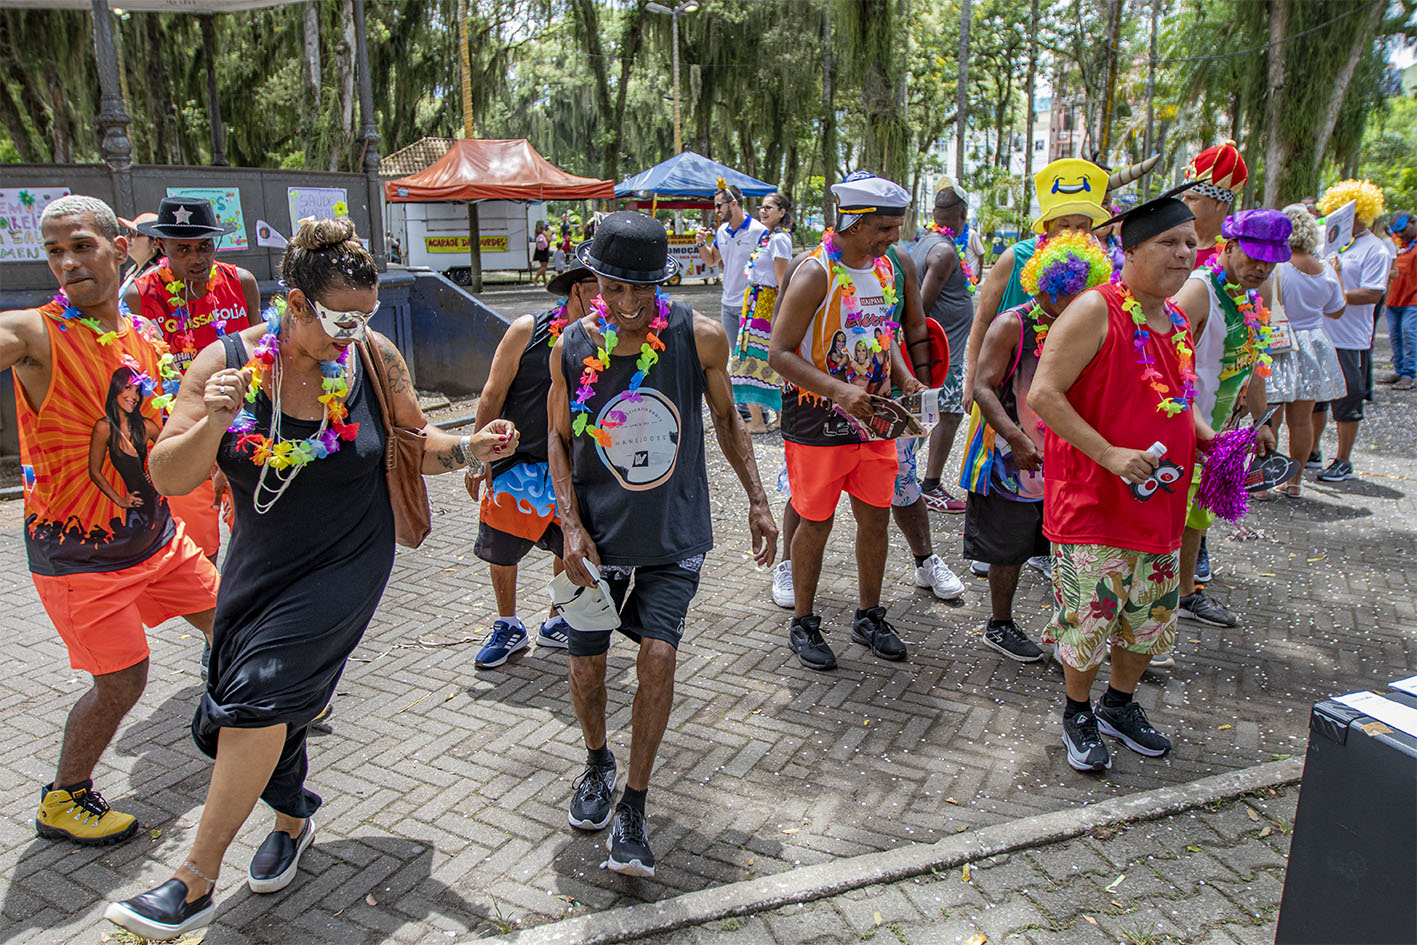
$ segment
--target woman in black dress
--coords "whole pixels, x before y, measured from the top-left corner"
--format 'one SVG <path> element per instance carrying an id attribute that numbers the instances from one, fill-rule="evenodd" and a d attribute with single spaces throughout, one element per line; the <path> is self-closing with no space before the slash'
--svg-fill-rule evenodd
<path id="1" fill-rule="evenodd" d="M 169 495 L 189 492 L 217 462 L 230 480 L 237 518 L 218 596 L 209 682 L 191 725 L 196 744 L 216 762 L 192 852 L 166 884 L 107 908 L 106 917 L 146 938 L 169 938 L 209 924 L 215 909 L 212 893 L 224 852 L 260 798 L 276 811 L 274 828 L 251 861 L 248 883 L 254 892 L 273 892 L 289 884 L 314 833 L 311 816 L 322 800 L 306 787 L 306 729 L 332 696 L 347 658 L 362 638 L 388 580 L 394 555 L 394 524 L 383 464 L 385 433 L 378 402 L 354 345 L 378 305 L 377 268 L 347 219 L 310 221 L 290 241 L 280 267 L 288 298 L 268 314 L 269 323 L 227 336 L 200 352 L 185 376 L 173 413 L 152 453 L 149 466 L 156 487 Z M 459 437 L 430 426 L 419 409 L 404 360 L 390 342 L 370 331 L 368 343 L 386 367 L 396 424 L 425 429 L 424 473 L 480 466 L 515 450 L 518 436 L 509 421 L 495 421 L 476 435 Z M 298 453 L 310 455 L 293 466 L 281 460 Z"/>

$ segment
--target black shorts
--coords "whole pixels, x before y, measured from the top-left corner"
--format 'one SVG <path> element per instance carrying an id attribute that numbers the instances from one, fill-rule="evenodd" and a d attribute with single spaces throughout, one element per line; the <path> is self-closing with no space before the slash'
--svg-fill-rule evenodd
<path id="1" fill-rule="evenodd" d="M 533 256 L 533 260 L 537 262 L 547 262 L 550 258 L 550 250 L 549 249 L 540 249 L 534 250 Z"/>
<path id="2" fill-rule="evenodd" d="M 477 557 L 493 565 L 513 567 L 517 565 L 533 547 L 538 547 L 560 558 L 564 553 L 564 541 L 561 527 L 554 520 L 539 539 L 533 540 L 510 534 L 481 522 L 473 551 Z"/>
<path id="3" fill-rule="evenodd" d="M 1024 564 L 1031 557 L 1050 554 L 1050 544 L 1043 533 L 1043 503 L 1011 500 L 995 494 L 986 495 L 970 492 L 966 494 L 966 503 L 963 554 L 968 559 L 1004 566 Z"/>
<path id="4" fill-rule="evenodd" d="M 688 608 L 698 589 L 703 556 L 698 555 L 676 563 L 633 567 L 601 566 L 602 574 L 609 586 L 613 600 L 620 613 L 621 623 L 618 631 L 638 643 L 647 638 L 665 641 L 677 649 L 683 634 Z M 588 632 L 569 629 L 569 650 L 571 656 L 596 656 L 608 652 L 612 630 Z"/>
<path id="5" fill-rule="evenodd" d="M 1347 388 L 1345 396 L 1330 402 L 1333 419 L 1338 422 L 1357 422 L 1364 419 L 1364 402 L 1370 394 L 1369 379 L 1371 375 L 1371 350 L 1337 349 L 1337 354 Z"/>

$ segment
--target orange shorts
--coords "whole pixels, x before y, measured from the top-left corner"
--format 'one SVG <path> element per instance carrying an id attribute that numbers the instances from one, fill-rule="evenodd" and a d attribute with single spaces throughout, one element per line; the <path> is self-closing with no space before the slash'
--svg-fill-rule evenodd
<path id="1" fill-rule="evenodd" d="M 168 503 L 173 518 L 184 523 L 188 535 L 201 549 L 206 557 L 216 556 L 220 548 L 220 511 L 212 507 L 214 498 L 214 489 L 211 479 L 206 479 L 187 495 L 168 497 Z"/>
<path id="2" fill-rule="evenodd" d="M 898 466 L 896 444 L 888 439 L 859 443 L 825 446 L 804 445 L 788 441 L 785 445 L 785 458 L 793 508 L 806 520 L 816 522 L 826 521 L 834 515 L 842 491 L 872 506 L 885 508 L 891 505 Z"/>
<path id="3" fill-rule="evenodd" d="M 173 617 L 202 612 L 215 607 L 219 574 L 178 521 L 176 534 L 170 543 L 143 562 L 121 571 L 82 573 L 61 576 L 31 575 L 45 610 L 67 646 L 71 667 L 97 676 L 131 668 L 149 656 L 144 626 L 154 627 Z"/>

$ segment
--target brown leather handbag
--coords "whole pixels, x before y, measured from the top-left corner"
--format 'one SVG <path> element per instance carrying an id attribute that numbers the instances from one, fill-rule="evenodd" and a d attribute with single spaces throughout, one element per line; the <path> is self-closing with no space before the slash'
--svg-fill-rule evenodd
<path id="1" fill-rule="evenodd" d="M 358 346 L 365 371 L 378 400 L 385 428 L 385 467 L 388 490 L 395 521 L 397 543 L 410 548 L 417 548 L 431 531 L 431 511 L 421 468 L 427 436 L 422 430 L 395 424 L 385 365 L 382 356 L 371 350 L 368 342 L 359 342 Z"/>

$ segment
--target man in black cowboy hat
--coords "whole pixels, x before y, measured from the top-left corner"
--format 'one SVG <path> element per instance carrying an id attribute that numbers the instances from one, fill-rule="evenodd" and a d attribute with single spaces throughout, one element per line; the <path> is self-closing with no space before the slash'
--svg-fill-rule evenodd
<path id="1" fill-rule="evenodd" d="M 497 348 L 477 406 L 476 427 L 480 429 L 499 417 L 511 420 L 524 435 L 515 454 L 488 465 L 488 488 L 481 498 L 478 535 L 473 549 L 477 557 L 489 563 L 498 616 L 474 663 L 479 669 L 499 666 L 529 642 L 526 628 L 517 613 L 517 566 L 534 545 L 554 554 L 553 573 L 561 573 L 563 539 L 547 462 L 547 398 L 551 388 L 550 365 L 555 335 L 568 324 L 584 317 L 596 292 L 595 274 L 576 259 L 570 268 L 549 281 L 547 289 L 561 300 L 555 307 L 519 317 L 509 326 Z M 568 627 L 564 618 L 553 615 L 541 625 L 536 641 L 539 647 L 567 647 Z M 477 499 L 482 480 L 467 473 L 468 492 Z"/>
<path id="2" fill-rule="evenodd" d="M 617 765 L 607 746 L 605 673 L 610 632 L 569 631 L 571 697 L 588 750 L 587 764 L 570 803 L 569 823 L 581 829 L 601 829 L 613 819 L 608 867 L 628 875 L 652 876 L 655 868 L 644 819 L 645 792 L 672 704 L 676 653 L 705 554 L 713 546 L 701 405 L 706 398 L 719 444 L 749 496 L 749 528 L 757 563 L 770 566 L 776 554 L 777 529 L 760 482 L 748 433 L 735 409 L 728 375 L 729 341 L 719 320 L 702 316 L 683 303 L 670 304 L 657 287 L 677 272 L 662 224 L 643 214 L 617 211 L 601 222 L 593 242 L 579 246 L 575 255 L 596 275 L 599 289 L 586 316 L 567 325 L 555 344 L 551 365 L 548 456 L 564 533 L 566 572 L 573 583 L 591 588 L 602 575 L 619 612 L 620 631 L 639 644 L 629 769 L 623 798 L 611 813 Z"/>
<path id="3" fill-rule="evenodd" d="M 259 287 L 253 274 L 245 269 L 215 260 L 218 240 L 236 229 L 234 224 L 218 221 L 209 200 L 185 197 L 166 197 L 161 201 L 156 220 L 135 224 L 138 232 L 156 238 L 163 259 L 132 282 L 124 297 L 131 311 L 142 314 L 161 329 L 179 371 L 183 372 L 200 350 L 224 334 L 245 329 L 260 310 Z M 219 512 L 222 492 L 209 479 L 187 496 L 170 498 L 173 515 L 184 522 L 188 532 L 214 563 L 220 547 Z"/>

